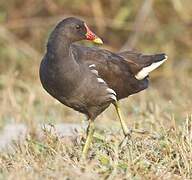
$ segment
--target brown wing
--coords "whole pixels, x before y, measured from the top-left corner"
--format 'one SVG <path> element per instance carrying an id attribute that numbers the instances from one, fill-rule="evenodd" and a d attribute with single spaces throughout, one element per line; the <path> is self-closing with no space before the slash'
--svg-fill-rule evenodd
<path id="1" fill-rule="evenodd" d="M 85 47 L 77 45 L 73 45 L 72 48 L 75 58 L 78 62 L 79 63 L 84 63 L 88 65 L 88 66 L 94 64 L 95 64 L 95 69 L 98 71 L 98 75 L 107 83 L 110 88 L 114 90 L 117 94 L 117 98 L 119 99 L 124 98 L 130 95 L 138 92 L 148 87 L 148 82 L 147 78 L 146 78 L 142 80 L 138 80 L 134 77 L 136 72 L 133 68 L 133 67 L 138 66 L 134 61 L 127 60 L 126 61 L 124 57 L 106 50 L 95 48 Z M 139 70 L 139 66 L 137 71 L 138 72 Z"/>
<path id="2" fill-rule="evenodd" d="M 141 53 L 139 53 L 131 51 L 123 51 L 125 52 L 121 52 L 117 54 L 122 57 L 127 61 L 128 61 L 130 66 L 131 66 L 131 69 L 134 74 L 137 74 L 141 69 L 149 66 L 154 63 L 159 62 L 165 59 L 166 59 L 166 55 L 164 53 L 151 55 L 144 55 Z"/>

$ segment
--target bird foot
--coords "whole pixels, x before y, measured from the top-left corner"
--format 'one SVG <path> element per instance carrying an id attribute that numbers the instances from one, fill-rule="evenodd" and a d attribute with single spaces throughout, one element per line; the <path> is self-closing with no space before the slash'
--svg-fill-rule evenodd
<path id="1" fill-rule="evenodd" d="M 131 140 L 132 134 L 132 129 L 128 129 L 126 133 L 124 131 L 124 137 L 120 144 L 119 143 L 119 147 L 121 147 L 121 148 L 130 143 L 128 142 Z"/>
<path id="2" fill-rule="evenodd" d="M 131 131 L 134 133 L 141 134 L 145 135 L 150 134 L 149 131 L 142 129 L 143 130 L 139 129 L 132 129 Z"/>
<path id="3" fill-rule="evenodd" d="M 123 147 L 128 144 L 130 144 L 130 143 L 132 136 L 133 133 L 145 135 L 150 134 L 147 130 L 133 129 L 131 128 L 130 127 L 126 133 L 124 133 L 124 137 L 119 146 L 122 148 Z"/>

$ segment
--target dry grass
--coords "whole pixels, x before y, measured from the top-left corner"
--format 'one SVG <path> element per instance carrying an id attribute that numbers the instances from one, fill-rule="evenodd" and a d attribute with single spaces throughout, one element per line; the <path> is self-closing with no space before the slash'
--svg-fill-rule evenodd
<path id="1" fill-rule="evenodd" d="M 1 179 L 49 179 L 99 179 L 97 178 L 106 179 L 159 179 L 186 179 L 191 177 L 191 157 L 192 153 L 191 142 L 192 138 L 191 123 L 191 118 L 186 118 L 182 125 L 178 126 L 174 119 L 172 119 L 172 127 L 167 127 L 157 122 L 154 116 L 148 110 L 148 113 L 152 115 L 144 118 L 146 122 L 138 123 L 137 126 L 142 127 L 151 123 L 151 135 L 153 132 L 153 137 L 147 135 L 145 136 L 134 135 L 127 145 L 119 148 L 119 143 L 122 139 L 122 134 L 114 127 L 118 124 L 113 123 L 113 128 L 108 129 L 106 124 L 105 129 L 100 128 L 100 132 L 104 136 L 104 140 L 95 138 L 92 148 L 86 161 L 81 161 L 81 153 L 83 136 L 80 135 L 73 139 L 61 138 L 55 135 L 45 131 L 45 138 L 40 140 L 34 137 L 29 136 L 25 141 L 20 144 L 15 144 L 15 153 L 1 153 L 0 157 L 1 165 Z M 158 120 L 164 118 L 158 116 Z"/>
<path id="2" fill-rule="evenodd" d="M 192 88 L 191 72 L 192 68 L 191 61 L 192 56 L 191 49 L 192 44 L 191 33 L 191 8 L 189 0 L 181 4 L 181 0 L 169 1 L 153 1 L 152 10 L 144 24 L 139 24 L 143 28 L 142 32 L 132 32 L 138 24 L 134 21 L 138 11 L 142 6 L 142 1 L 114 1 L 106 0 L 115 4 L 109 6 L 103 1 L 95 1 L 90 7 L 86 0 L 82 0 L 80 4 L 73 0 L 73 6 L 68 7 L 69 1 L 44 1 L 30 5 L 31 1 L 13 1 L 1 2 L 0 6 L 3 10 L 0 14 L 0 57 L 0 129 L 4 128 L 6 124 L 15 123 L 23 123 L 29 127 L 28 135 L 22 143 L 15 142 L 15 152 L 4 151 L 0 153 L 0 179 L 130 179 L 192 179 L 192 172 L 192 102 L 191 98 Z M 160 71 L 153 72 L 150 89 L 123 100 L 121 104 L 124 119 L 130 127 L 149 130 L 150 134 L 146 135 L 133 134 L 132 139 L 124 147 L 119 146 L 123 136 L 113 107 L 111 107 L 96 120 L 97 130 L 102 138 L 96 137 L 86 161 L 81 160 L 81 152 L 85 137 L 85 133 L 80 133 L 73 138 L 61 137 L 56 134 L 45 130 L 43 139 L 36 136 L 36 130 L 39 123 L 48 123 L 55 124 L 61 122 L 69 122 L 80 123 L 85 117 L 63 106 L 45 93 L 40 84 L 38 74 L 38 69 L 48 30 L 64 13 L 73 13 L 81 16 L 88 20 L 97 30 L 106 43 L 105 47 L 115 50 L 120 49 L 130 33 L 135 37 L 130 46 L 137 47 L 141 50 L 147 52 L 165 51 L 169 56 L 169 60 Z M 89 18 L 87 16 L 84 12 L 89 13 Z M 8 20 L 4 17 L 8 16 Z"/>

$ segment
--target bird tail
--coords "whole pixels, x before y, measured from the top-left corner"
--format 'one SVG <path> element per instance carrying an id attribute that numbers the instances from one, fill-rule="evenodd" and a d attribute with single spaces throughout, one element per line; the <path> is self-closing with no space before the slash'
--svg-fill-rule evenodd
<path id="1" fill-rule="evenodd" d="M 164 54 L 157 54 L 153 55 L 143 55 L 143 62 L 146 62 L 144 63 L 143 63 L 143 67 L 138 71 L 136 75 L 135 74 L 136 79 L 141 80 L 148 76 L 150 72 L 156 69 L 157 68 L 166 61 L 168 57 Z"/>
<path id="2" fill-rule="evenodd" d="M 150 55 L 144 55 L 141 53 L 139 53 L 131 51 L 123 51 L 125 52 L 121 52 L 117 54 L 122 57 L 126 63 L 128 63 L 130 68 L 132 72 L 135 76 L 136 79 L 141 80 L 148 76 L 150 72 L 157 68 L 166 61 L 168 57 L 167 57 L 165 53 Z"/>

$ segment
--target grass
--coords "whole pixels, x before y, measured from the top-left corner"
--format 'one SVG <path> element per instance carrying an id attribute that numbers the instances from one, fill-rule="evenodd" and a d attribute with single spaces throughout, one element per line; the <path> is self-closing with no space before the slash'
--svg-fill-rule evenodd
<path id="1" fill-rule="evenodd" d="M 106 179 L 171 179 L 183 179 L 191 177 L 191 155 L 192 151 L 191 146 L 191 140 L 192 136 L 191 127 L 191 119 L 187 118 L 183 125 L 178 127 L 174 124 L 172 128 L 161 127 L 159 131 L 155 131 L 156 135 L 152 137 L 148 136 L 144 136 L 134 135 L 128 144 L 123 147 L 119 147 L 119 143 L 122 139 L 122 135 L 120 132 L 107 129 L 103 135 L 105 140 L 95 139 L 92 148 L 89 153 L 89 158 L 85 161 L 81 160 L 82 139 L 84 139 L 84 137 L 80 135 L 72 140 L 64 138 L 60 138 L 56 135 L 45 132 L 45 138 L 40 140 L 29 136 L 26 141 L 16 145 L 14 154 L 4 153 L 0 154 L 1 166 L 1 179 L 8 179 L 68 179 L 66 178 L 75 179 L 99 179 L 97 178 Z"/>

